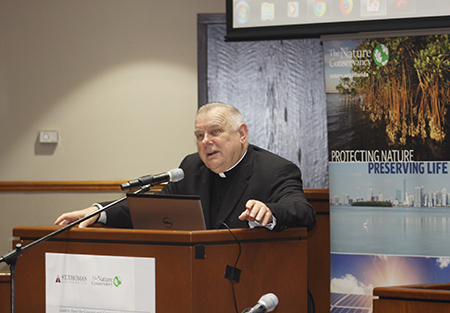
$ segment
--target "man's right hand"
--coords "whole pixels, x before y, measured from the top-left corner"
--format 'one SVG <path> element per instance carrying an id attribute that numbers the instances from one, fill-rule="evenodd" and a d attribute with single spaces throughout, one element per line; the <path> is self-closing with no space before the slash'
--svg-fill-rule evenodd
<path id="1" fill-rule="evenodd" d="M 58 217 L 56 221 L 53 223 L 56 225 L 67 225 L 88 215 L 98 210 L 97 206 L 92 206 L 85 209 L 76 211 L 69 212 L 65 213 Z M 95 223 L 96 222 L 98 218 L 98 214 L 82 222 L 77 226 L 80 228 L 84 228 Z"/>

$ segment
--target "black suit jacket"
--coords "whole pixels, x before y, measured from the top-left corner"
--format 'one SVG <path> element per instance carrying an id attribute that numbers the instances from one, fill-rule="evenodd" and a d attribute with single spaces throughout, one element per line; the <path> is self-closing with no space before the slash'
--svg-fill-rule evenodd
<path id="1" fill-rule="evenodd" d="M 171 194 L 200 195 L 207 228 L 212 229 L 221 227 L 221 223 L 225 223 L 231 228 L 248 228 L 248 221 L 239 221 L 238 216 L 244 211 L 246 202 L 251 199 L 262 201 L 269 207 L 276 219 L 276 230 L 281 230 L 287 227 L 306 227 L 309 231 L 313 228 L 316 222 L 315 212 L 303 193 L 300 169 L 293 163 L 256 146 L 250 145 L 247 154 L 238 166 L 232 184 L 224 197 L 215 223 L 210 224 L 210 188 L 211 172 L 204 164 L 197 153 L 186 156 L 179 166 L 184 170 L 185 177 L 182 181 L 169 184 L 163 188 L 162 193 Z M 116 227 L 132 227 L 127 204 L 125 203 L 112 208 L 107 211 L 107 224 Z"/>

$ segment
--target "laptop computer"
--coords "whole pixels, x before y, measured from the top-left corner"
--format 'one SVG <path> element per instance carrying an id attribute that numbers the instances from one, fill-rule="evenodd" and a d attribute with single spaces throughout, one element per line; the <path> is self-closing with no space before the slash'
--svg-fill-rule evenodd
<path id="1" fill-rule="evenodd" d="M 206 230 L 203 212 L 199 196 L 181 195 L 144 194 L 127 194 L 127 199 L 129 206 L 130 213 L 134 229 L 169 230 Z"/>

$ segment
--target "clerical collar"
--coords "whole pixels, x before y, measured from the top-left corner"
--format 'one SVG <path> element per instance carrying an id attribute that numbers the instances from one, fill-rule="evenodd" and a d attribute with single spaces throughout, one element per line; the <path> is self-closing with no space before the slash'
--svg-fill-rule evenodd
<path id="1" fill-rule="evenodd" d="M 246 154 L 248 150 L 249 149 L 247 149 L 241 158 L 240 158 L 236 164 L 235 164 L 230 168 L 224 172 L 220 173 L 217 174 L 222 178 L 226 178 L 227 177 L 225 173 L 226 173 L 232 170 L 233 169 L 242 161 Z"/>

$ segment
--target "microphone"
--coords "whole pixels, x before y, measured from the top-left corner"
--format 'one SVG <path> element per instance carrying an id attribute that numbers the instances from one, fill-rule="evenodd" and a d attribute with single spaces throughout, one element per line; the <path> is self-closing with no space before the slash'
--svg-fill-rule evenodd
<path id="1" fill-rule="evenodd" d="M 138 188 L 142 186 L 151 185 L 168 182 L 176 182 L 181 181 L 184 177 L 184 171 L 180 168 L 176 168 L 166 172 L 154 175 L 149 175 L 143 176 L 137 179 L 128 181 L 128 182 L 121 184 L 121 189 L 126 190 Z"/>
<path id="2" fill-rule="evenodd" d="M 245 309 L 242 313 L 260 313 L 269 312 L 273 311 L 278 304 L 278 299 L 276 295 L 272 293 L 267 293 L 269 294 L 266 294 L 261 297 L 256 305 L 250 308 Z"/>

